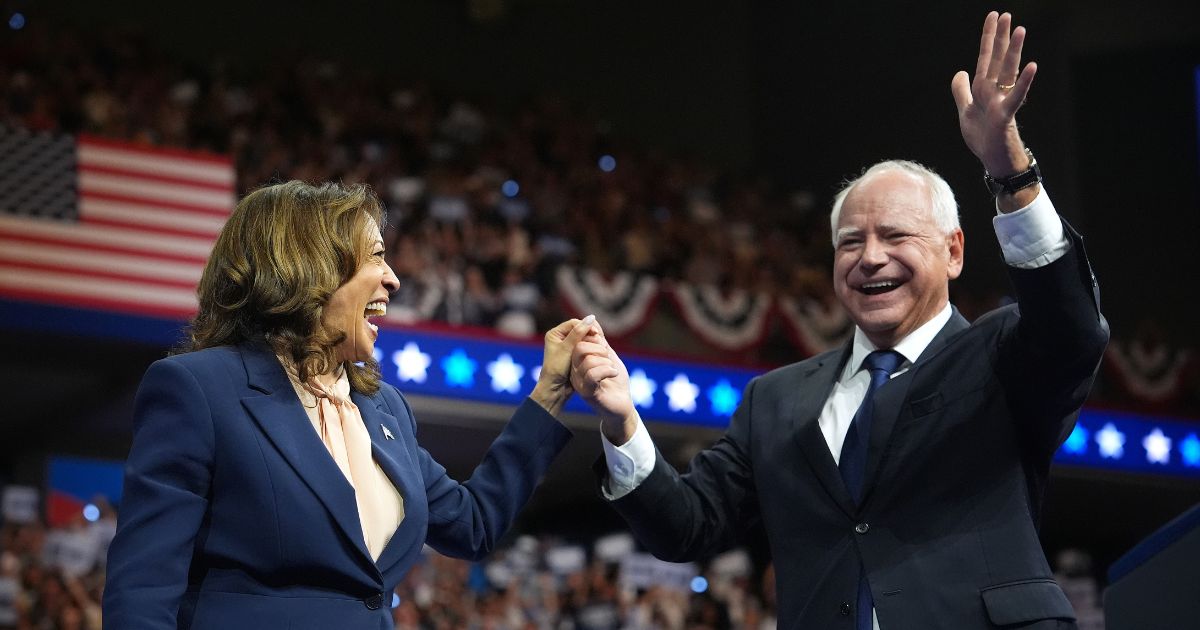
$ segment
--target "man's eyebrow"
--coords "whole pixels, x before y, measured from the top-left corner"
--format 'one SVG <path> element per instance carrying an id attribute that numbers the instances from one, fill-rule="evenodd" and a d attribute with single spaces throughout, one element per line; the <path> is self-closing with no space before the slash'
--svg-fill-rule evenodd
<path id="1" fill-rule="evenodd" d="M 836 233 L 836 239 L 840 241 L 842 239 L 848 236 L 856 235 L 862 233 L 862 230 L 858 228 L 848 227 L 839 228 Z"/>
<path id="2" fill-rule="evenodd" d="M 882 232 L 900 231 L 909 232 L 915 229 L 910 225 L 906 225 L 902 223 L 881 223 L 878 227 Z"/>

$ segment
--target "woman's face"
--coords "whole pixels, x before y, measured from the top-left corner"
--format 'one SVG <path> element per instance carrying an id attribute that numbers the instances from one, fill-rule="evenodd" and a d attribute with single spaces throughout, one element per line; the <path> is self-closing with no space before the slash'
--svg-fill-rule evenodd
<path id="1" fill-rule="evenodd" d="M 345 333 L 346 337 L 338 349 L 341 361 L 361 362 L 371 358 L 379 329 L 368 320 L 385 315 L 390 293 L 399 289 L 399 281 L 385 261 L 385 254 L 379 229 L 374 220 L 370 220 L 363 237 L 369 245 L 367 258 L 353 275 L 332 294 L 323 312 L 323 320 L 326 326 Z"/>

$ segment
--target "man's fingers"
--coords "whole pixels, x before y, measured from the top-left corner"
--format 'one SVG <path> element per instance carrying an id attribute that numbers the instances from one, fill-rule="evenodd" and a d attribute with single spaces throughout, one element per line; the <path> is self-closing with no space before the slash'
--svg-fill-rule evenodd
<path id="1" fill-rule="evenodd" d="M 982 31 L 979 51 L 975 76 L 980 77 L 987 77 L 989 65 L 991 58 L 998 17 L 997 12 L 993 11 L 986 16 Z"/>
<path id="2" fill-rule="evenodd" d="M 577 372 L 585 374 L 595 367 L 600 366 L 613 366 L 612 362 L 606 358 L 594 355 L 590 355 L 581 359 L 581 361 L 573 365 L 573 369 Z"/>
<path id="3" fill-rule="evenodd" d="M 998 18 L 995 27 L 995 34 L 992 46 L 987 78 L 992 81 L 996 81 L 1002 78 L 1000 74 L 1003 68 L 1003 61 L 1009 46 L 1011 14 L 1005 13 Z"/>
<path id="4" fill-rule="evenodd" d="M 1018 76 L 1023 45 L 1025 37 L 1026 31 L 1025 27 L 1017 27 L 1013 32 L 1002 65 L 998 74 L 997 79 L 1001 84 L 1006 85 L 1014 84 Z"/>
<path id="5" fill-rule="evenodd" d="M 958 111 L 961 116 L 973 101 L 970 78 L 965 71 L 959 71 L 954 75 L 951 85 L 952 94 Z"/>
<path id="6" fill-rule="evenodd" d="M 572 361 L 575 365 L 580 361 L 589 356 L 597 356 L 607 358 L 609 350 L 607 346 L 585 340 L 575 344 L 572 354 Z"/>
<path id="7" fill-rule="evenodd" d="M 1004 108 L 1009 117 L 1013 116 L 1024 103 L 1029 91 L 1037 71 L 1037 65 L 1033 62 L 1029 62 L 1015 82 L 1015 86 L 1011 91 L 1005 102 Z"/>
<path id="8" fill-rule="evenodd" d="M 611 364 L 606 365 L 597 365 L 586 372 L 586 382 L 598 385 L 606 379 L 618 377 L 619 373 Z"/>

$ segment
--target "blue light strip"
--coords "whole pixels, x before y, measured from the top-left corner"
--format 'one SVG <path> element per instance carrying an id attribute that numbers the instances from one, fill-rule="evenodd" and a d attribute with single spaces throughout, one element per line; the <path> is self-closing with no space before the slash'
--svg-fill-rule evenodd
<path id="1" fill-rule="evenodd" d="M 406 393 L 510 404 L 519 403 L 533 387 L 542 359 L 542 345 L 473 337 L 456 338 L 450 335 L 421 331 L 383 329 L 376 345 L 376 355 L 385 379 Z M 739 403 L 744 386 L 759 372 L 744 369 L 720 367 L 636 357 L 626 357 L 636 406 L 645 418 L 722 429 Z M 585 412 L 589 408 L 575 397 L 567 405 L 567 410 Z"/>
<path id="2" fill-rule="evenodd" d="M 518 404 L 534 386 L 542 355 L 541 344 L 399 328 L 382 328 L 375 352 L 385 379 L 406 393 L 510 405 Z M 1074 431 L 1055 456 L 1056 463 L 1094 469 L 1200 479 L 1200 422 L 1084 409 Z M 645 419 L 718 429 L 726 427 L 747 383 L 759 371 L 627 355 L 624 359 L 629 370 L 635 402 Z M 0 328 L 23 330 L 43 330 L 152 343 L 167 347 L 178 342 L 181 322 L 0 300 Z M 576 397 L 566 406 L 570 411 L 587 412 L 586 405 Z"/>
<path id="3" fill-rule="evenodd" d="M 1200 478 L 1200 423 L 1137 415 L 1084 409 L 1073 431 L 1055 455 L 1055 463 L 1140 473 L 1162 474 Z"/>
<path id="4" fill-rule="evenodd" d="M 1200 155 L 1200 66 L 1196 66 L 1194 73 L 1195 100 L 1194 104 L 1196 116 L 1197 130 L 1197 154 Z"/>

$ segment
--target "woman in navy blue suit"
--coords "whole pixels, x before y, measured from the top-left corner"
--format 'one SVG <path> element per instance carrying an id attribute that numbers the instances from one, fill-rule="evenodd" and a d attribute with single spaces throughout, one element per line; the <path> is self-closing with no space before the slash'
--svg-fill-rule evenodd
<path id="1" fill-rule="evenodd" d="M 296 181 L 256 189 L 237 205 L 215 244 L 198 289 L 199 305 L 187 351 L 152 364 L 139 390 L 117 535 L 110 547 L 104 605 L 106 629 L 389 629 L 392 592 L 426 543 L 448 555 L 476 559 L 491 551 L 571 433 L 554 419 L 571 393 L 567 378 L 571 348 L 589 330 L 591 319 L 566 321 L 546 334 L 544 363 L 538 382 L 466 483 L 457 483 L 418 445 L 412 412 L 401 393 L 382 381 L 372 354 L 378 328 L 369 320 L 382 315 L 399 282 L 383 259 L 380 203 L 366 186 L 311 185 Z"/>

